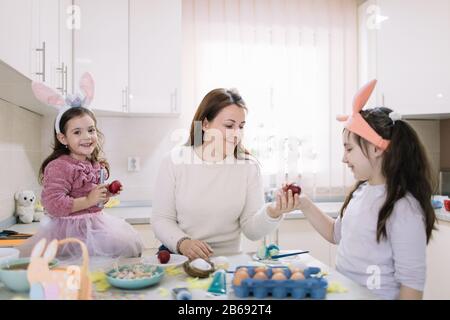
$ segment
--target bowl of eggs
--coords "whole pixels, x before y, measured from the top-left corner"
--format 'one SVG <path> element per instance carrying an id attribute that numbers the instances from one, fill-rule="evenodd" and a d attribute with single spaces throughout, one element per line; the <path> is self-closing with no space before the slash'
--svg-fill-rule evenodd
<path id="1" fill-rule="evenodd" d="M 252 296 L 259 299 L 264 298 L 270 295 L 275 298 L 281 299 L 290 296 L 296 299 L 301 299 L 306 297 L 310 297 L 316 299 L 323 299 L 326 294 L 326 290 L 328 283 L 322 276 L 318 276 L 320 273 L 320 268 L 315 268 L 311 267 L 303 270 L 295 267 L 289 268 L 285 266 L 276 267 L 256 266 L 241 266 L 236 269 L 232 282 L 232 286 L 236 295 L 241 298 Z"/>
<path id="2" fill-rule="evenodd" d="M 107 280 L 112 286 L 123 289 L 140 289 L 154 285 L 160 282 L 164 276 L 164 269 L 160 267 L 143 264 L 134 264 L 132 265 L 126 265 L 114 268 L 110 270 L 106 273 Z"/>

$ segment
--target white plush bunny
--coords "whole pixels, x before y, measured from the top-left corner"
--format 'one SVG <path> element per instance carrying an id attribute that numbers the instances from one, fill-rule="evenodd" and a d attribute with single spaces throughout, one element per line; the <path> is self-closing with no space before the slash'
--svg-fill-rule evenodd
<path id="1" fill-rule="evenodd" d="M 29 190 L 23 190 L 15 193 L 14 198 L 16 202 L 16 215 L 22 223 L 31 223 L 34 221 L 40 221 L 35 219 L 40 219 L 40 214 L 35 217 L 35 205 L 36 197 L 33 191 Z"/>

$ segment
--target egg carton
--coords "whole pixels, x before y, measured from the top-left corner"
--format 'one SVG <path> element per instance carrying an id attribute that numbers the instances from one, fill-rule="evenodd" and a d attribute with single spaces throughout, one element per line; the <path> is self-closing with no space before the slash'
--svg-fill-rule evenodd
<path id="1" fill-rule="evenodd" d="M 261 299 L 271 296 L 277 299 L 282 299 L 290 296 L 294 299 L 303 299 L 307 298 L 316 299 L 325 299 L 328 285 L 327 280 L 319 276 L 315 276 L 322 270 L 317 267 L 310 267 L 305 269 L 304 272 L 305 279 L 299 280 L 290 280 L 291 270 L 286 267 L 270 267 L 266 268 L 266 274 L 269 279 L 265 280 L 255 279 L 251 278 L 255 275 L 255 266 L 240 266 L 235 269 L 237 270 L 242 267 L 246 267 L 250 277 L 242 280 L 239 286 L 233 284 L 232 287 L 236 296 L 242 298 L 253 296 L 256 298 Z M 272 280 L 270 279 L 273 273 L 272 268 L 282 268 L 287 280 Z"/>

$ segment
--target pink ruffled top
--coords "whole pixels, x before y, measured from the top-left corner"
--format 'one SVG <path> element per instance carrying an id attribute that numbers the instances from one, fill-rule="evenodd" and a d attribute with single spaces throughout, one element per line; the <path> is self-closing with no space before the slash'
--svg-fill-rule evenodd
<path id="1" fill-rule="evenodd" d="M 103 210 L 96 205 L 86 209 L 71 213 L 73 205 L 74 199 L 87 196 L 91 190 L 99 184 L 100 180 L 100 171 L 101 167 L 100 163 L 92 163 L 88 160 L 84 161 L 75 159 L 68 155 L 64 155 L 48 163 L 44 171 L 43 188 L 41 196 L 42 200 L 42 204 L 47 212 L 54 217 L 60 217 L 80 215 L 88 213 L 94 213 Z"/>

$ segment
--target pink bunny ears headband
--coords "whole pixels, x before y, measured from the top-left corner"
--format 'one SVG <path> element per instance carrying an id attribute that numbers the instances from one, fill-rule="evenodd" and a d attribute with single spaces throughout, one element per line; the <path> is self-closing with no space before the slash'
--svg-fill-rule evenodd
<path id="1" fill-rule="evenodd" d="M 84 73 L 80 80 L 79 86 L 82 93 L 74 95 L 69 95 L 65 98 L 53 89 L 39 82 L 32 82 L 32 91 L 37 99 L 47 105 L 56 107 L 60 109 L 55 122 L 55 129 L 57 133 L 61 133 L 60 128 L 60 122 L 62 117 L 65 112 L 72 108 L 81 107 L 88 108 L 94 96 L 94 82 L 92 76 L 88 73 Z"/>
<path id="2" fill-rule="evenodd" d="M 365 139 L 379 148 L 383 150 L 386 150 L 390 143 L 390 141 L 382 138 L 367 122 L 362 116 L 360 112 L 366 104 L 370 97 L 376 85 L 377 80 L 372 80 L 361 88 L 354 97 L 353 102 L 353 114 L 350 116 L 337 116 L 337 120 L 343 122 L 347 121 L 345 125 L 346 129 L 352 132 Z M 393 121 L 399 120 L 396 113 L 395 115 L 393 111 L 389 116 Z"/>

